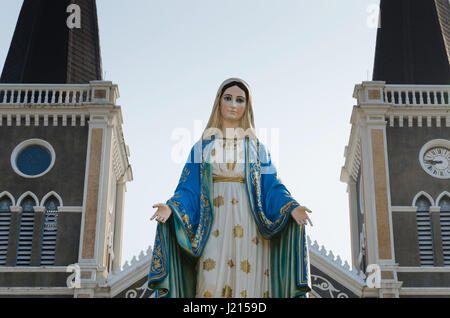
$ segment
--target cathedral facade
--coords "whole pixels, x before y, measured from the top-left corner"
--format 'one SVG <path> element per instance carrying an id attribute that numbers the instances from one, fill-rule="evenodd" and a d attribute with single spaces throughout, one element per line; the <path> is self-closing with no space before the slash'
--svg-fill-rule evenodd
<path id="1" fill-rule="evenodd" d="M 100 43 L 95 0 L 24 0 L 0 82 L 0 161 L 0 297 L 101 297 L 136 298 L 153 297 L 146 282 L 153 252 L 150 247 L 128 262 L 121 264 L 123 218 L 126 183 L 133 179 L 128 150 L 122 131 L 123 120 L 117 85 L 102 78 Z M 356 102 L 350 120 L 352 126 L 340 179 L 346 183 L 349 201 L 352 264 L 348 264 L 316 242 L 308 241 L 312 289 L 308 298 L 349 298 L 450 297 L 450 33 L 450 3 L 446 0 L 381 0 L 381 15 L 376 47 L 373 79 L 356 85 L 353 94 Z M 74 12 L 74 24 L 69 27 L 66 12 Z M 77 13 L 82 23 L 77 27 Z"/>

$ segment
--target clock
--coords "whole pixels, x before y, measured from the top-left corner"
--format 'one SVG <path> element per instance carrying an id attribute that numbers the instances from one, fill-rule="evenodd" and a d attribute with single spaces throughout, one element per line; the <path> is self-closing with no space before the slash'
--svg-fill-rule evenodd
<path id="1" fill-rule="evenodd" d="M 420 152 L 419 156 L 419 160 L 423 169 L 430 175 L 436 178 L 443 179 L 450 179 L 450 141 L 443 139 L 437 139 L 429 142 L 423 146 Z"/>

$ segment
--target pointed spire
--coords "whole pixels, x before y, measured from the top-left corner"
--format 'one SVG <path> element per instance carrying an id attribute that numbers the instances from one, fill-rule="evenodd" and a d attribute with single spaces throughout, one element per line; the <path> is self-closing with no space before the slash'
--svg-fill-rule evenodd
<path id="1" fill-rule="evenodd" d="M 448 0 L 435 0 L 442 31 L 443 31 L 444 36 L 444 40 L 446 47 L 448 58 L 450 62 L 450 1 Z"/>
<path id="2" fill-rule="evenodd" d="M 381 0 L 381 28 L 378 29 L 374 67 L 373 80 L 385 81 L 390 84 L 450 84 L 450 75 L 449 56 L 445 45 L 449 42 L 448 24 L 450 9 L 448 0 L 392 0 Z"/>
<path id="3" fill-rule="evenodd" d="M 102 80 L 100 47 L 96 5 L 95 0 L 24 0 L 0 80 L 1 83 L 50 83 L 54 84 L 87 83 L 92 80 Z M 66 22 L 70 14 L 66 10 L 71 3 L 79 6 L 81 10 L 81 28 L 69 29 Z"/>

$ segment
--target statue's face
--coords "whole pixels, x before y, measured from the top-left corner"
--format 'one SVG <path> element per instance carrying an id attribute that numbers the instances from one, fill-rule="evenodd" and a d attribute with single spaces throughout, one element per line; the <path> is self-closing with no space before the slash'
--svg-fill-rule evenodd
<path id="1" fill-rule="evenodd" d="M 220 102 L 221 114 L 223 118 L 229 121 L 239 121 L 243 117 L 245 110 L 246 104 L 246 100 L 245 93 L 242 89 L 237 86 L 228 87 L 224 92 Z"/>

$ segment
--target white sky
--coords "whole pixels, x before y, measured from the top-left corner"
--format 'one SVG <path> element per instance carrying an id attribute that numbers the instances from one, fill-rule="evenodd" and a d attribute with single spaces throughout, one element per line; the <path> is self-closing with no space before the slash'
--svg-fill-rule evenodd
<path id="1" fill-rule="evenodd" d="M 230 77 L 240 77 L 247 81 L 252 89 L 256 128 L 278 129 L 280 136 L 279 157 L 273 159 L 283 182 L 297 201 L 313 210 L 311 217 L 315 226 L 306 228 L 311 238 L 351 264 L 348 194 L 345 183 L 340 182 L 340 172 L 344 162 L 344 148 L 348 141 L 351 127 L 349 123 L 352 108 L 355 102 L 352 96 L 354 85 L 372 77 L 376 30 L 370 10 L 380 0 L 325 0 L 317 1 L 295 0 L 132 0 L 97 0 L 104 78 L 118 84 L 121 97 L 118 101 L 123 110 L 125 142 L 130 146 L 134 181 L 128 184 L 126 198 L 123 249 L 123 261 L 128 260 L 153 244 L 156 224 L 148 220 L 155 211 L 151 206 L 158 202 L 164 202 L 172 196 L 178 182 L 184 163 L 172 162 L 172 149 L 180 142 L 171 138 L 174 130 L 182 128 L 194 134 L 194 121 L 200 121 L 203 128 L 210 115 L 216 92 L 222 81 Z M 22 1 L 3 0 L 0 15 L 0 67 L 2 67 L 10 44 Z M 189 148 L 194 144 L 193 136 Z"/>

